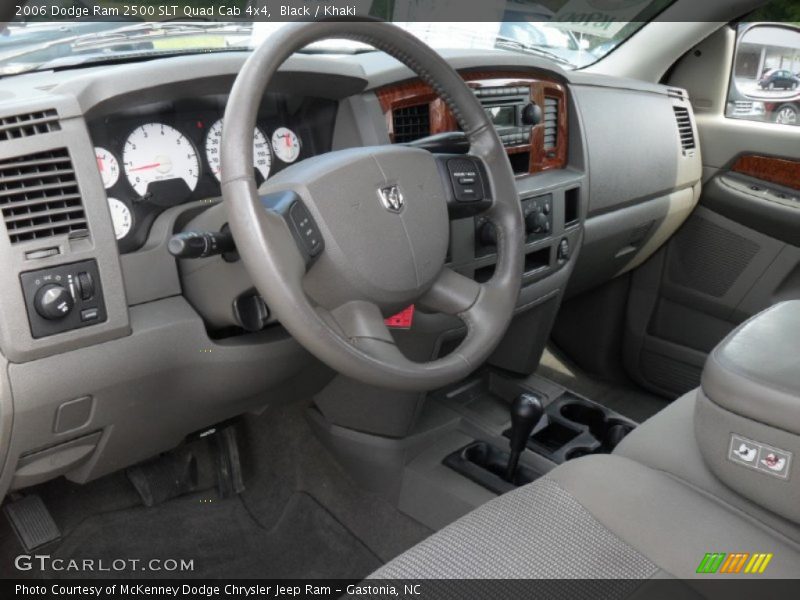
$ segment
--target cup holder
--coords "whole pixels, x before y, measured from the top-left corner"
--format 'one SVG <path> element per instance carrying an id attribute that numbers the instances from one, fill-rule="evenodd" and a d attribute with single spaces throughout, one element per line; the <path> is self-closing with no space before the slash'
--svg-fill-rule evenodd
<path id="1" fill-rule="evenodd" d="M 587 404 L 574 402 L 563 405 L 561 408 L 561 415 L 568 420 L 588 427 L 592 435 L 598 439 L 602 437 L 606 426 L 606 415 L 601 409 L 593 407 Z"/>
<path id="2" fill-rule="evenodd" d="M 512 481 L 506 480 L 506 471 L 509 460 L 509 453 L 483 441 L 475 441 L 447 456 L 443 461 L 445 465 L 478 484 L 497 494 L 502 494 L 515 488 L 530 483 L 542 475 L 525 464 L 519 464 Z"/>
<path id="3" fill-rule="evenodd" d="M 587 427 L 590 433 L 600 444 L 595 447 L 585 447 L 581 446 L 568 450 L 564 459 L 569 460 L 590 454 L 596 454 L 611 453 L 624 438 L 634 429 L 634 425 L 608 415 L 601 409 L 582 402 L 571 402 L 562 406 L 560 410 L 561 416 L 570 421 Z"/>
<path id="4" fill-rule="evenodd" d="M 601 446 L 609 453 L 614 450 L 621 441 L 634 429 L 633 425 L 613 419 L 607 421 L 607 426 L 602 439 L 601 440 Z"/>

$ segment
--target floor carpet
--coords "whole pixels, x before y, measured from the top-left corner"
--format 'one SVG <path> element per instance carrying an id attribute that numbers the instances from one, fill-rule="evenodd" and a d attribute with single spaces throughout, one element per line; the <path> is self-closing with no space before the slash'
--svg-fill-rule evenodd
<path id="1" fill-rule="evenodd" d="M 192 569 L 181 573 L 128 570 L 105 573 L 111 577 L 156 577 L 241 578 L 361 578 L 381 564 L 380 560 L 312 497 L 304 493 L 291 493 L 276 523 L 263 524 L 257 515 L 250 512 L 241 498 L 219 499 L 207 493 L 183 497 L 153 508 L 138 507 L 90 517 L 74 530 L 52 555 L 59 558 L 104 559 L 109 566 L 114 558 L 139 559 L 144 566 L 150 559 L 169 559 L 191 561 Z M 85 577 L 83 573 L 63 573 L 50 574 L 60 577 Z"/>
<path id="2" fill-rule="evenodd" d="M 431 531 L 398 511 L 391 503 L 356 486 L 313 435 L 305 417 L 305 403 L 295 403 L 242 419 L 239 426 L 246 490 L 237 497 L 220 499 L 214 490 L 187 495 L 150 508 L 143 506 L 124 474 L 118 473 L 82 486 L 60 479 L 28 490 L 41 495 L 63 533 L 62 540 L 39 551 L 61 559 L 103 559 L 107 566 L 113 559 L 192 559 L 194 570 L 181 573 L 162 573 L 126 571 L 97 573 L 97 577 L 295 578 L 363 578 L 385 562 L 430 535 Z M 5 519 L 0 520 L 0 577 L 86 577 L 86 573 L 17 571 L 13 567 L 14 556 L 24 552 Z"/>

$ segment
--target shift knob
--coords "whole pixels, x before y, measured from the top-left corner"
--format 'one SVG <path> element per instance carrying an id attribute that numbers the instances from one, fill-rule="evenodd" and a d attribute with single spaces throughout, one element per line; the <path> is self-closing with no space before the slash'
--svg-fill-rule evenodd
<path id="1" fill-rule="evenodd" d="M 510 452 L 510 456 L 505 479 L 512 482 L 516 470 L 521 452 L 525 449 L 527 441 L 543 414 L 544 410 L 541 400 L 536 395 L 529 393 L 523 393 L 515 399 L 511 406 Z"/>

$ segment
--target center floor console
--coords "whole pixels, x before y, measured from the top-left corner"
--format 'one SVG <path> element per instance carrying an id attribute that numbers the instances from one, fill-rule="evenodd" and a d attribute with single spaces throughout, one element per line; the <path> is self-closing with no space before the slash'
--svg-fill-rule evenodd
<path id="1" fill-rule="evenodd" d="M 547 379 L 535 375 L 516 377 L 504 370 L 486 367 L 464 381 L 420 397 L 412 409 L 416 416 L 410 429 L 384 428 L 380 435 L 368 430 L 364 421 L 356 423 L 350 418 L 347 428 L 334 423 L 342 417 L 334 409 L 336 405 L 356 406 L 355 412 L 361 416 L 364 398 L 373 394 L 381 399 L 381 417 L 389 423 L 398 423 L 408 419 L 399 407 L 412 406 L 392 392 L 355 386 L 337 380 L 315 397 L 315 405 L 308 410 L 309 420 L 317 435 L 359 485 L 385 497 L 402 511 L 432 529 L 437 530 L 497 496 L 545 475 L 559 464 L 589 454 L 609 453 L 637 424 L 628 419 Z"/>
<path id="2" fill-rule="evenodd" d="M 797 351 L 800 334 L 800 300 L 776 304 L 742 324 L 724 339 L 710 354 L 703 371 L 701 387 L 698 391 L 694 416 L 695 434 L 700 451 L 707 466 L 726 485 L 748 499 L 796 523 L 800 523 L 800 482 L 797 458 L 800 453 L 800 377 L 797 370 Z"/>
<path id="3" fill-rule="evenodd" d="M 612 452 L 625 436 L 635 428 L 636 424 L 607 408 L 566 390 L 555 398 L 549 399 L 532 388 L 509 379 L 501 383 L 496 378 L 504 376 L 495 374 L 478 380 L 478 393 L 485 393 L 489 402 L 498 385 L 505 387 L 505 394 L 519 386 L 519 393 L 510 405 L 510 426 L 501 433 L 507 444 L 476 440 L 448 455 L 443 461 L 444 465 L 495 493 L 504 493 L 514 488 L 532 482 L 549 469 L 519 464 L 520 457 L 527 451 L 535 453 L 554 465 L 586 455 Z M 467 403 L 474 405 L 475 389 L 469 388 L 460 393 L 468 395 Z M 448 397 L 448 402 L 460 403 L 459 393 Z"/>

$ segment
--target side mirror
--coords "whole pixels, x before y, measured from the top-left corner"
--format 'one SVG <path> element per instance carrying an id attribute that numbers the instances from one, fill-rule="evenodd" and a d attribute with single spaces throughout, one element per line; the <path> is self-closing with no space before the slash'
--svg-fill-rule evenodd
<path id="1" fill-rule="evenodd" d="M 787 24 L 743 24 L 740 28 L 729 89 L 726 113 L 728 118 L 773 122 L 780 124 L 800 125 L 800 37 L 800 28 Z"/>
<path id="2" fill-rule="evenodd" d="M 800 29 L 787 25 L 755 25 L 745 29 L 739 38 L 732 76 L 732 87 L 747 99 L 760 101 L 781 100 L 800 95 L 800 79 L 797 75 L 800 70 Z"/>

